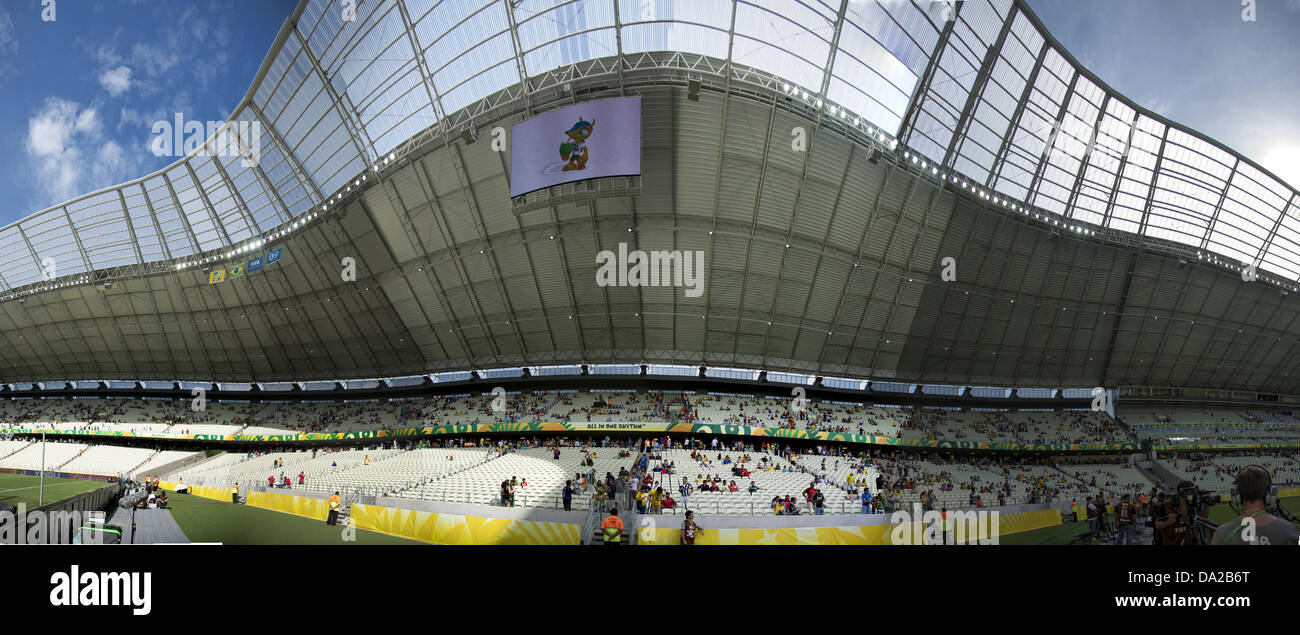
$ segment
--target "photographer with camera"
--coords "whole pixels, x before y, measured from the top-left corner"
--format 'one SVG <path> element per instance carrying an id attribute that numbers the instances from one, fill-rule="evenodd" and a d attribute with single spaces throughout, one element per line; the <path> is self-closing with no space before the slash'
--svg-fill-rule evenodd
<path id="1" fill-rule="evenodd" d="M 1152 510 L 1155 521 L 1155 528 L 1160 540 L 1159 544 L 1168 545 L 1193 545 L 1199 542 L 1195 530 L 1198 524 L 1197 519 L 1206 517 L 1210 506 L 1214 501 L 1212 496 L 1202 493 L 1192 481 L 1183 481 L 1178 484 L 1175 494 L 1164 496 L 1163 505 L 1158 505 Z"/>
<path id="2" fill-rule="evenodd" d="M 1241 508 L 1238 519 L 1222 524 L 1215 533 L 1212 545 L 1241 545 L 1245 544 L 1268 545 L 1300 545 L 1300 531 L 1295 524 L 1272 514 L 1270 510 L 1285 514 L 1279 507 L 1276 488 L 1272 483 L 1270 472 L 1261 466 L 1251 464 L 1240 471 L 1232 486 L 1232 506 Z"/>

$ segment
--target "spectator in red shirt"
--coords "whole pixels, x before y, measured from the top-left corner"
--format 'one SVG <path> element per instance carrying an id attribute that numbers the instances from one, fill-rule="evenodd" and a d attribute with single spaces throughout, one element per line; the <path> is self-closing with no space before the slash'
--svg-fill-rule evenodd
<path id="1" fill-rule="evenodd" d="M 805 499 L 805 502 L 809 509 L 809 511 L 812 511 L 812 503 L 813 497 L 817 491 L 814 483 L 802 492 Z"/>

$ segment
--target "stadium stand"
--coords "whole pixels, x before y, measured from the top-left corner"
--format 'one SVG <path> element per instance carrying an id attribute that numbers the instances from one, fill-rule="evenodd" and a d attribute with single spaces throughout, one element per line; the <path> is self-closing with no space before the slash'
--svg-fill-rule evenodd
<path id="1" fill-rule="evenodd" d="M 132 477 L 141 475 L 156 474 L 155 470 L 185 459 L 196 458 L 202 455 L 202 453 L 185 451 L 179 451 L 165 450 L 151 453 L 147 459 L 129 472 Z"/>
<path id="2" fill-rule="evenodd" d="M 430 481 L 439 479 L 453 472 L 468 469 L 487 460 L 487 450 L 453 448 L 424 448 L 388 455 L 373 462 L 369 465 L 354 463 L 345 468 L 323 472 L 307 481 L 309 486 L 325 490 L 349 490 L 359 488 L 385 495 L 394 495 L 417 488 Z"/>
<path id="3" fill-rule="evenodd" d="M 116 447 L 105 445 L 91 445 L 82 450 L 76 457 L 60 466 L 59 470 L 75 473 L 98 474 L 129 477 L 136 467 L 146 462 L 153 453 L 149 449 Z"/>
<path id="4" fill-rule="evenodd" d="M 1208 453 L 1198 452 L 1180 453 L 1167 458 L 1166 463 L 1178 475 L 1197 484 L 1203 490 L 1221 492 L 1228 491 L 1238 471 L 1248 465 L 1259 465 L 1268 469 L 1273 476 L 1274 484 L 1281 486 L 1300 484 L 1300 453 L 1295 450 L 1266 450 L 1261 450 Z"/>
<path id="5" fill-rule="evenodd" d="M 188 410 L 188 402 L 150 401 L 134 403 L 128 408 L 114 400 L 94 400 L 94 404 L 71 403 L 67 400 L 42 400 L 38 406 L 20 408 L 18 413 L 0 407 L 0 428 L 88 431 L 122 431 L 140 435 L 179 437 L 189 435 L 278 435 L 287 433 L 361 431 L 437 425 L 467 425 L 516 422 L 681 422 L 768 427 L 815 432 L 860 434 L 905 439 L 1051 444 L 1132 442 L 1135 438 L 1126 428 L 1104 413 L 1085 411 L 1024 411 L 1002 410 L 964 411 L 952 409 L 887 407 L 810 399 L 802 413 L 791 408 L 791 400 L 743 394 L 705 394 L 589 390 L 581 391 L 526 391 L 509 395 L 504 413 L 491 410 L 492 394 L 484 394 L 358 402 L 235 404 L 209 403 L 209 410 L 198 417 Z"/>
<path id="6" fill-rule="evenodd" d="M 517 489 L 515 504 L 519 506 L 561 508 L 562 491 L 567 480 L 575 479 L 579 473 L 603 479 L 607 473 L 617 475 L 632 468 L 633 457 L 618 457 L 619 449 L 598 447 L 586 451 L 573 447 L 561 447 L 559 460 L 554 458 L 555 448 L 533 448 L 497 455 L 461 471 L 450 471 L 438 478 L 396 493 L 397 496 L 435 501 L 500 504 L 501 482 L 516 478 L 529 484 Z M 573 509 L 589 509 L 588 495 L 594 492 L 591 485 L 573 499 Z M 593 466 L 582 464 L 588 456 L 592 456 Z"/>
<path id="7" fill-rule="evenodd" d="M 661 458 L 652 462 L 651 467 L 675 466 L 673 475 L 653 474 L 655 486 L 662 486 L 669 495 L 678 496 L 682 479 L 694 488 L 689 500 L 692 508 L 715 514 L 750 514 L 773 513 L 772 497 L 794 497 L 807 513 L 802 492 L 819 477 L 777 454 L 756 451 L 702 450 L 669 449 L 659 452 Z M 841 510 L 846 507 L 852 512 L 859 511 L 858 499 L 836 484 L 818 482 L 817 487 L 823 491 L 829 510 Z M 704 489 L 711 483 L 716 490 Z M 847 474 L 840 481 L 846 481 Z"/>
<path id="8" fill-rule="evenodd" d="M 81 455 L 89 446 L 78 443 L 49 442 L 51 443 L 33 443 L 0 460 L 0 467 L 20 469 L 39 470 L 43 467 L 47 469 L 57 469 Z"/>

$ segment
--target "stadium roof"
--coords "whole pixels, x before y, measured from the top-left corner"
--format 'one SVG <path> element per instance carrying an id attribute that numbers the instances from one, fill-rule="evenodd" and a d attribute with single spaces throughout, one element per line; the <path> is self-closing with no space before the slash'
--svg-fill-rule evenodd
<path id="1" fill-rule="evenodd" d="M 334 2 L 304 0 L 286 23 L 232 120 L 260 131 L 251 145 L 257 161 L 198 150 L 158 173 L 50 208 L 0 230 L 0 285 L 4 379 L 331 379 L 537 363 L 643 361 L 777 368 L 841 375 L 1017 385 L 1149 384 L 1296 391 L 1290 351 L 1300 339 L 1295 302 L 1282 294 L 1300 278 L 1300 200 L 1293 189 L 1228 148 L 1138 107 L 1077 65 L 1019 0 L 970 0 L 953 12 L 945 3 L 761 0 L 536 2 L 497 0 L 361 3 L 353 17 Z M 538 205 L 509 202 L 507 158 L 462 132 L 502 126 L 575 101 L 633 94 L 645 100 L 644 193 L 639 179 L 607 179 L 549 191 Z M 648 248 L 699 249 L 709 254 L 704 297 L 687 299 L 674 289 L 597 288 L 593 255 L 622 241 Z M 240 280 L 209 286 L 206 272 L 279 246 L 287 253 L 280 264 Z M 789 129 L 809 128 L 808 152 L 791 152 Z M 358 260 L 358 281 L 341 283 L 338 266 L 346 256 Z M 1232 268 L 1257 264 L 1263 284 L 1242 284 Z M 942 282 L 939 263 L 950 256 L 958 264 L 955 282 Z M 698 102 L 684 96 L 692 79 L 703 87 Z M 58 276 L 42 281 L 51 257 Z"/>

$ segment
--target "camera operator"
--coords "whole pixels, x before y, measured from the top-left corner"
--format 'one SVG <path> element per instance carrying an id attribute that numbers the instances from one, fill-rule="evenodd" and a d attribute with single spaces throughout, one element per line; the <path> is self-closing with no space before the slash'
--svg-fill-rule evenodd
<path id="1" fill-rule="evenodd" d="M 1252 465 L 1244 468 L 1239 472 L 1233 486 L 1233 502 L 1240 505 L 1241 514 L 1237 519 L 1224 523 L 1215 533 L 1212 545 L 1240 545 L 1247 544 L 1270 545 L 1300 545 L 1300 532 L 1295 524 L 1269 513 L 1269 508 L 1277 505 L 1277 492 L 1271 481 L 1271 475 L 1261 466 Z"/>
<path id="2" fill-rule="evenodd" d="M 1146 514 L 1147 521 L 1146 525 L 1152 529 L 1152 545 L 1162 545 L 1162 532 L 1155 529 L 1156 522 L 1162 518 L 1166 503 L 1164 493 L 1153 487 L 1149 499 L 1148 508 Z"/>
<path id="3" fill-rule="evenodd" d="M 1130 501 L 1130 493 L 1123 493 L 1121 500 L 1115 505 L 1116 524 L 1118 532 L 1116 545 L 1134 545 L 1134 539 L 1138 507 Z"/>
<path id="4" fill-rule="evenodd" d="M 1198 516 L 1204 517 L 1208 514 L 1209 502 L 1193 482 L 1183 481 L 1178 484 L 1176 493 L 1165 497 L 1164 503 L 1152 511 L 1156 517 L 1155 528 L 1160 535 L 1160 544 L 1169 545 L 1192 545 L 1197 543 L 1194 527 Z"/>
<path id="5" fill-rule="evenodd" d="M 1088 527 L 1088 533 L 1095 538 L 1098 534 L 1099 500 L 1090 497 L 1086 499 L 1086 512 Z"/>

